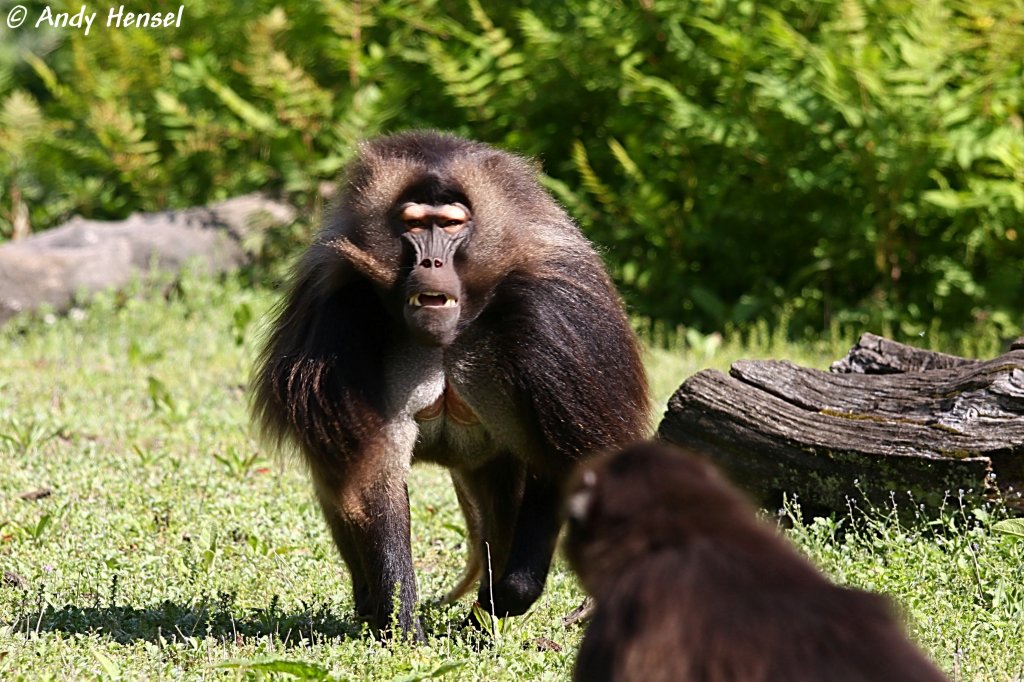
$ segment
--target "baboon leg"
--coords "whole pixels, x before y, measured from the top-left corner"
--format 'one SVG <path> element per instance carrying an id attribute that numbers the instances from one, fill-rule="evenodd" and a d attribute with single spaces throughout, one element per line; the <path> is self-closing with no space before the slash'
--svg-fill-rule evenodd
<path id="1" fill-rule="evenodd" d="M 409 503 L 403 468 L 382 466 L 380 462 L 367 457 L 370 466 L 362 466 L 360 471 L 348 471 L 345 477 L 318 477 L 316 489 L 334 540 L 352 575 L 357 614 L 367 618 L 375 631 L 384 632 L 394 629 L 423 641 L 424 635 L 415 613 L 417 592 L 411 556 Z"/>
<path id="2" fill-rule="evenodd" d="M 480 603 L 501 616 L 512 616 L 524 614 L 542 593 L 555 548 L 560 527 L 559 507 L 560 503 L 560 487 L 555 481 L 531 476 L 525 480 L 525 487 L 503 569 L 493 587 L 493 605 L 490 598 L 490 591 L 480 588 Z"/>
<path id="3" fill-rule="evenodd" d="M 450 472 L 459 504 L 466 522 L 467 563 L 457 584 L 441 598 L 440 603 L 445 604 L 453 603 L 462 597 L 477 583 L 482 573 L 482 563 L 480 551 L 481 539 L 483 535 L 481 514 L 477 506 L 477 502 L 457 472 L 453 470 Z"/>
<path id="4" fill-rule="evenodd" d="M 453 472 L 453 480 L 456 486 L 464 510 L 471 509 L 475 519 L 466 518 L 470 528 L 470 539 L 475 541 L 474 548 L 475 556 L 471 561 L 480 565 L 478 600 L 489 612 L 491 603 L 490 594 L 506 567 L 513 544 L 522 501 L 526 475 L 524 465 L 510 456 L 504 456 L 476 469 Z M 476 539 L 472 537 L 474 524 L 479 528 Z M 503 617 L 505 613 L 494 611 L 496 615 Z"/>
<path id="5" fill-rule="evenodd" d="M 317 487 L 316 494 L 324 517 L 328 525 L 333 541 L 350 572 L 356 613 L 359 618 L 370 620 L 373 612 L 371 601 L 369 582 L 361 553 L 349 526 L 341 516 L 331 491 Z"/>

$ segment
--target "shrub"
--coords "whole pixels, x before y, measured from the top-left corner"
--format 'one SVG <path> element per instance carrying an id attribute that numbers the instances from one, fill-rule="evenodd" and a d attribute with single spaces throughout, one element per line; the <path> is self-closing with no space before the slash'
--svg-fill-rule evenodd
<path id="1" fill-rule="evenodd" d="M 1010 336 L 1022 327 L 1024 180 L 1023 63 L 1024 5 L 1000 0 L 949 3 L 942 0 L 689 1 L 649 0 L 633 3 L 581 0 L 484 5 L 477 0 L 387 0 L 231 3 L 199 0 L 187 6 L 183 28 L 169 31 L 98 30 L 37 36 L 23 64 L 0 51 L 0 145 L 11 152 L 0 159 L 0 235 L 20 224 L 42 230 L 72 212 L 110 218 L 135 210 L 194 204 L 257 188 L 277 189 L 308 205 L 321 181 L 334 176 L 361 137 L 416 125 L 451 129 L 541 158 L 553 189 L 605 251 L 611 270 L 639 318 L 712 330 L 761 318 L 789 321 L 795 333 L 841 324 L 886 324 L 908 334 L 923 330 L 934 320 L 954 329 L 985 318 Z"/>

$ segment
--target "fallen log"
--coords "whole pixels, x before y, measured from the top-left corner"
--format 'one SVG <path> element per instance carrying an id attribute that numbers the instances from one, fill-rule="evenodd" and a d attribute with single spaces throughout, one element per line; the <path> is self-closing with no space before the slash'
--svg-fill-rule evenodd
<path id="1" fill-rule="evenodd" d="M 833 373 L 810 369 L 782 361 L 740 361 L 733 364 L 728 375 L 705 369 L 686 380 L 671 398 L 658 435 L 671 442 L 698 445 L 765 506 L 779 505 L 783 495 L 796 495 L 805 509 L 815 513 L 846 510 L 849 504 L 865 500 L 874 505 L 911 502 L 933 512 L 959 496 L 969 504 L 999 498 L 1024 512 L 1024 348 L 1016 347 L 995 359 L 983 361 L 924 351 L 866 333 L 843 361 L 833 364 Z"/>
<path id="2" fill-rule="evenodd" d="M 873 374 L 884 374 L 926 371 L 934 369 L 946 369 L 976 363 L 980 361 L 918 348 L 887 339 L 870 333 L 864 333 L 845 357 L 833 363 L 830 368 L 831 372 Z"/>
<path id="3" fill-rule="evenodd" d="M 177 271 L 187 263 L 196 263 L 201 270 L 212 273 L 229 272 L 250 260 L 244 242 L 269 227 L 291 223 L 296 217 L 292 207 L 259 194 L 252 194 L 229 199 L 209 206 L 153 213 L 136 213 L 121 221 L 97 221 L 76 217 L 59 227 L 0 245 L 0 325 L 16 314 L 46 305 L 59 312 L 68 309 L 79 295 L 123 287 L 152 270 Z"/>

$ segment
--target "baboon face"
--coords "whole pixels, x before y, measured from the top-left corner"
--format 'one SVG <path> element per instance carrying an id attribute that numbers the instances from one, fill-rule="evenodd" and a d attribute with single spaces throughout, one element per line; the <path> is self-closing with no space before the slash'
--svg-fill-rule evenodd
<path id="1" fill-rule="evenodd" d="M 616 318 L 621 313 L 618 301 L 607 295 L 608 281 L 592 282 L 603 277 L 602 266 L 583 236 L 535 180 L 537 169 L 524 160 L 483 145 L 448 136 L 400 135 L 367 145 L 349 171 L 346 186 L 334 216 L 327 223 L 321 245 L 309 259 L 310 265 L 338 275 L 323 282 L 328 289 L 362 278 L 373 284 L 391 318 L 404 326 L 412 340 L 424 346 L 449 346 L 491 302 L 495 290 L 508 280 L 508 288 L 520 289 L 509 277 L 512 273 L 562 278 L 568 270 L 583 290 L 602 289 L 598 296 Z"/>
<path id="2" fill-rule="evenodd" d="M 469 207 L 460 200 L 442 203 L 407 201 L 396 207 L 397 221 L 406 252 L 406 260 L 411 263 L 403 288 L 403 315 L 406 324 L 415 341 L 428 346 L 446 346 L 454 340 L 463 308 L 464 288 L 456 267 L 472 231 L 472 218 Z"/>

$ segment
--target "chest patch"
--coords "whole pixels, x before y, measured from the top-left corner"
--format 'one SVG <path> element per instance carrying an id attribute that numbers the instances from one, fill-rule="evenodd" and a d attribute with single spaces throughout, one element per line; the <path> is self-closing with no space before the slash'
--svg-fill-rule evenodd
<path id="1" fill-rule="evenodd" d="M 432 404 L 418 411 L 414 416 L 415 420 L 421 423 L 435 420 L 445 416 L 450 420 L 458 424 L 466 426 L 478 424 L 480 420 L 476 414 L 455 391 L 451 384 L 445 381 L 444 387 L 441 393 Z"/>

